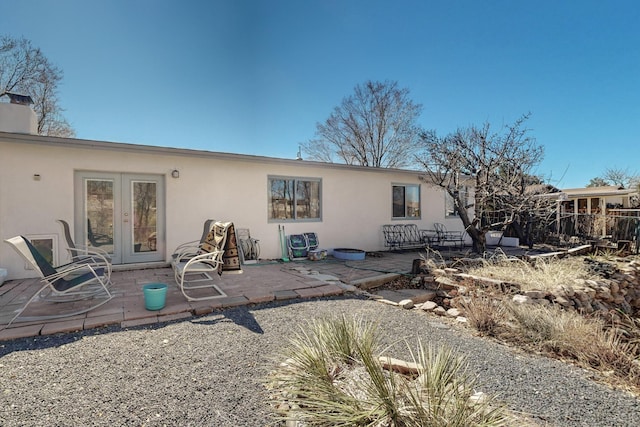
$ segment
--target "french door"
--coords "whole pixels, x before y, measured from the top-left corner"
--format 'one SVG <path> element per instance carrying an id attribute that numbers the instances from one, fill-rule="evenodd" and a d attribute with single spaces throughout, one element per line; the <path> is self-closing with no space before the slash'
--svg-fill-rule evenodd
<path id="1" fill-rule="evenodd" d="M 159 261 L 163 261 L 165 252 L 164 177 L 160 175 L 106 173 L 80 171 L 75 174 L 75 242 L 102 249 L 110 253 L 114 264 L 122 264 Z"/>

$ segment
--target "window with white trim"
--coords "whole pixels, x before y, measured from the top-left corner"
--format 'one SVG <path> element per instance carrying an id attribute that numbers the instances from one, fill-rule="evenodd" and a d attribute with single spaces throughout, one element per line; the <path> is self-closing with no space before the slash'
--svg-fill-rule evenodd
<path id="1" fill-rule="evenodd" d="M 268 177 L 268 182 L 268 217 L 269 221 L 319 221 L 321 218 L 321 178 Z"/>
<path id="2" fill-rule="evenodd" d="M 415 184 L 392 184 L 392 219 L 419 219 L 421 214 L 420 195 L 420 186 Z"/>

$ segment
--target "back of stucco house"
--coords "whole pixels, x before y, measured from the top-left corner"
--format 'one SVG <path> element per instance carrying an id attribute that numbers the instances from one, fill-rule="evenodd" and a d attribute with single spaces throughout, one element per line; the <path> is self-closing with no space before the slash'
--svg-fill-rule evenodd
<path id="1" fill-rule="evenodd" d="M 233 222 L 237 228 L 248 228 L 254 238 L 259 239 L 262 259 L 278 259 L 282 256 L 278 229 L 283 225 L 287 234 L 317 232 L 322 249 L 355 248 L 371 251 L 385 250 L 382 224 L 397 223 L 416 223 L 420 228 L 431 229 L 435 222 L 444 223 L 450 230 L 459 230 L 463 227 L 458 217 L 447 215 L 445 193 L 420 181 L 420 171 L 373 168 L 300 160 L 82 139 L 41 136 L 35 133 L 35 115 L 28 106 L 0 102 L 0 236 L 3 240 L 20 234 L 38 243 L 56 265 L 68 261 L 65 240 L 57 218 L 69 222 L 76 243 L 99 246 L 112 252 L 114 265 L 132 267 L 166 265 L 176 245 L 200 238 L 204 221 L 210 219 Z M 0 267 L 8 269 L 8 279 L 36 277 L 9 245 L 2 243 L 0 247 Z"/>

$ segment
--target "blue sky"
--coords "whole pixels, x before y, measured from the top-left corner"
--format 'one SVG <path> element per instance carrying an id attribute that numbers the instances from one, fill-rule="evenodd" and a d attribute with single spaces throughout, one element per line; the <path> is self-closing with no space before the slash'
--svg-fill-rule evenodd
<path id="1" fill-rule="evenodd" d="M 370 80 L 392 80 L 409 89 L 411 100 L 424 106 L 418 124 L 443 136 L 459 128 L 489 122 L 495 130 L 530 111 L 528 126 L 539 144 L 545 146 L 545 159 L 536 172 L 560 188 L 581 187 L 608 168 L 628 169 L 632 173 L 640 172 L 640 1 L 489 1 L 263 0 L 180 0 L 2 0 L 0 34 L 27 38 L 65 73 L 59 94 L 65 114 L 80 138 L 291 158 L 295 158 L 299 143 L 314 138 L 316 123 L 324 121 L 357 84 Z"/>

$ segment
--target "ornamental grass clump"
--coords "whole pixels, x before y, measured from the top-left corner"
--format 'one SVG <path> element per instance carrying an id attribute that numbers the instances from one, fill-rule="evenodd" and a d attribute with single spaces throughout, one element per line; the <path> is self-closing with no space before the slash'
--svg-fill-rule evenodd
<path id="1" fill-rule="evenodd" d="M 344 316 L 318 320 L 307 323 L 283 351 L 284 362 L 268 376 L 268 385 L 276 402 L 277 419 L 295 422 L 300 426 L 472 426 L 499 426 L 507 424 L 506 411 L 492 398 L 482 393 L 479 399 L 474 380 L 467 374 L 466 360 L 454 355 L 451 350 L 426 347 L 419 343 L 415 351 L 410 350 L 414 368 L 410 375 L 383 368 L 383 362 L 391 359 L 382 355 L 377 325 L 359 318 Z"/>
<path id="2" fill-rule="evenodd" d="M 573 283 L 575 279 L 586 279 L 593 278 L 593 274 L 585 263 L 578 258 L 548 259 L 541 258 L 532 263 L 520 259 L 510 258 L 505 255 L 485 259 L 480 266 L 471 268 L 468 273 L 475 276 L 486 277 L 500 280 L 510 283 L 516 283 L 524 290 L 536 289 L 541 290 L 551 290 L 559 286 Z"/>
<path id="3" fill-rule="evenodd" d="M 469 325 L 482 334 L 488 336 L 497 336 L 501 329 L 501 325 L 504 321 L 505 313 L 504 306 L 501 300 L 495 299 L 489 296 L 477 296 L 461 301 L 461 305 L 463 309 Z"/>
<path id="4" fill-rule="evenodd" d="M 616 329 L 608 328 L 600 318 L 586 318 L 575 311 L 566 311 L 556 307 L 551 307 L 524 305 L 510 303 L 505 305 L 509 315 L 517 329 L 513 339 L 522 340 L 525 345 L 531 346 L 537 350 L 554 354 L 564 359 L 570 359 L 585 367 L 593 368 L 599 371 L 607 373 L 635 387 L 640 386 L 640 368 L 636 360 L 638 353 L 638 349 L 636 344 L 623 339 Z"/>

